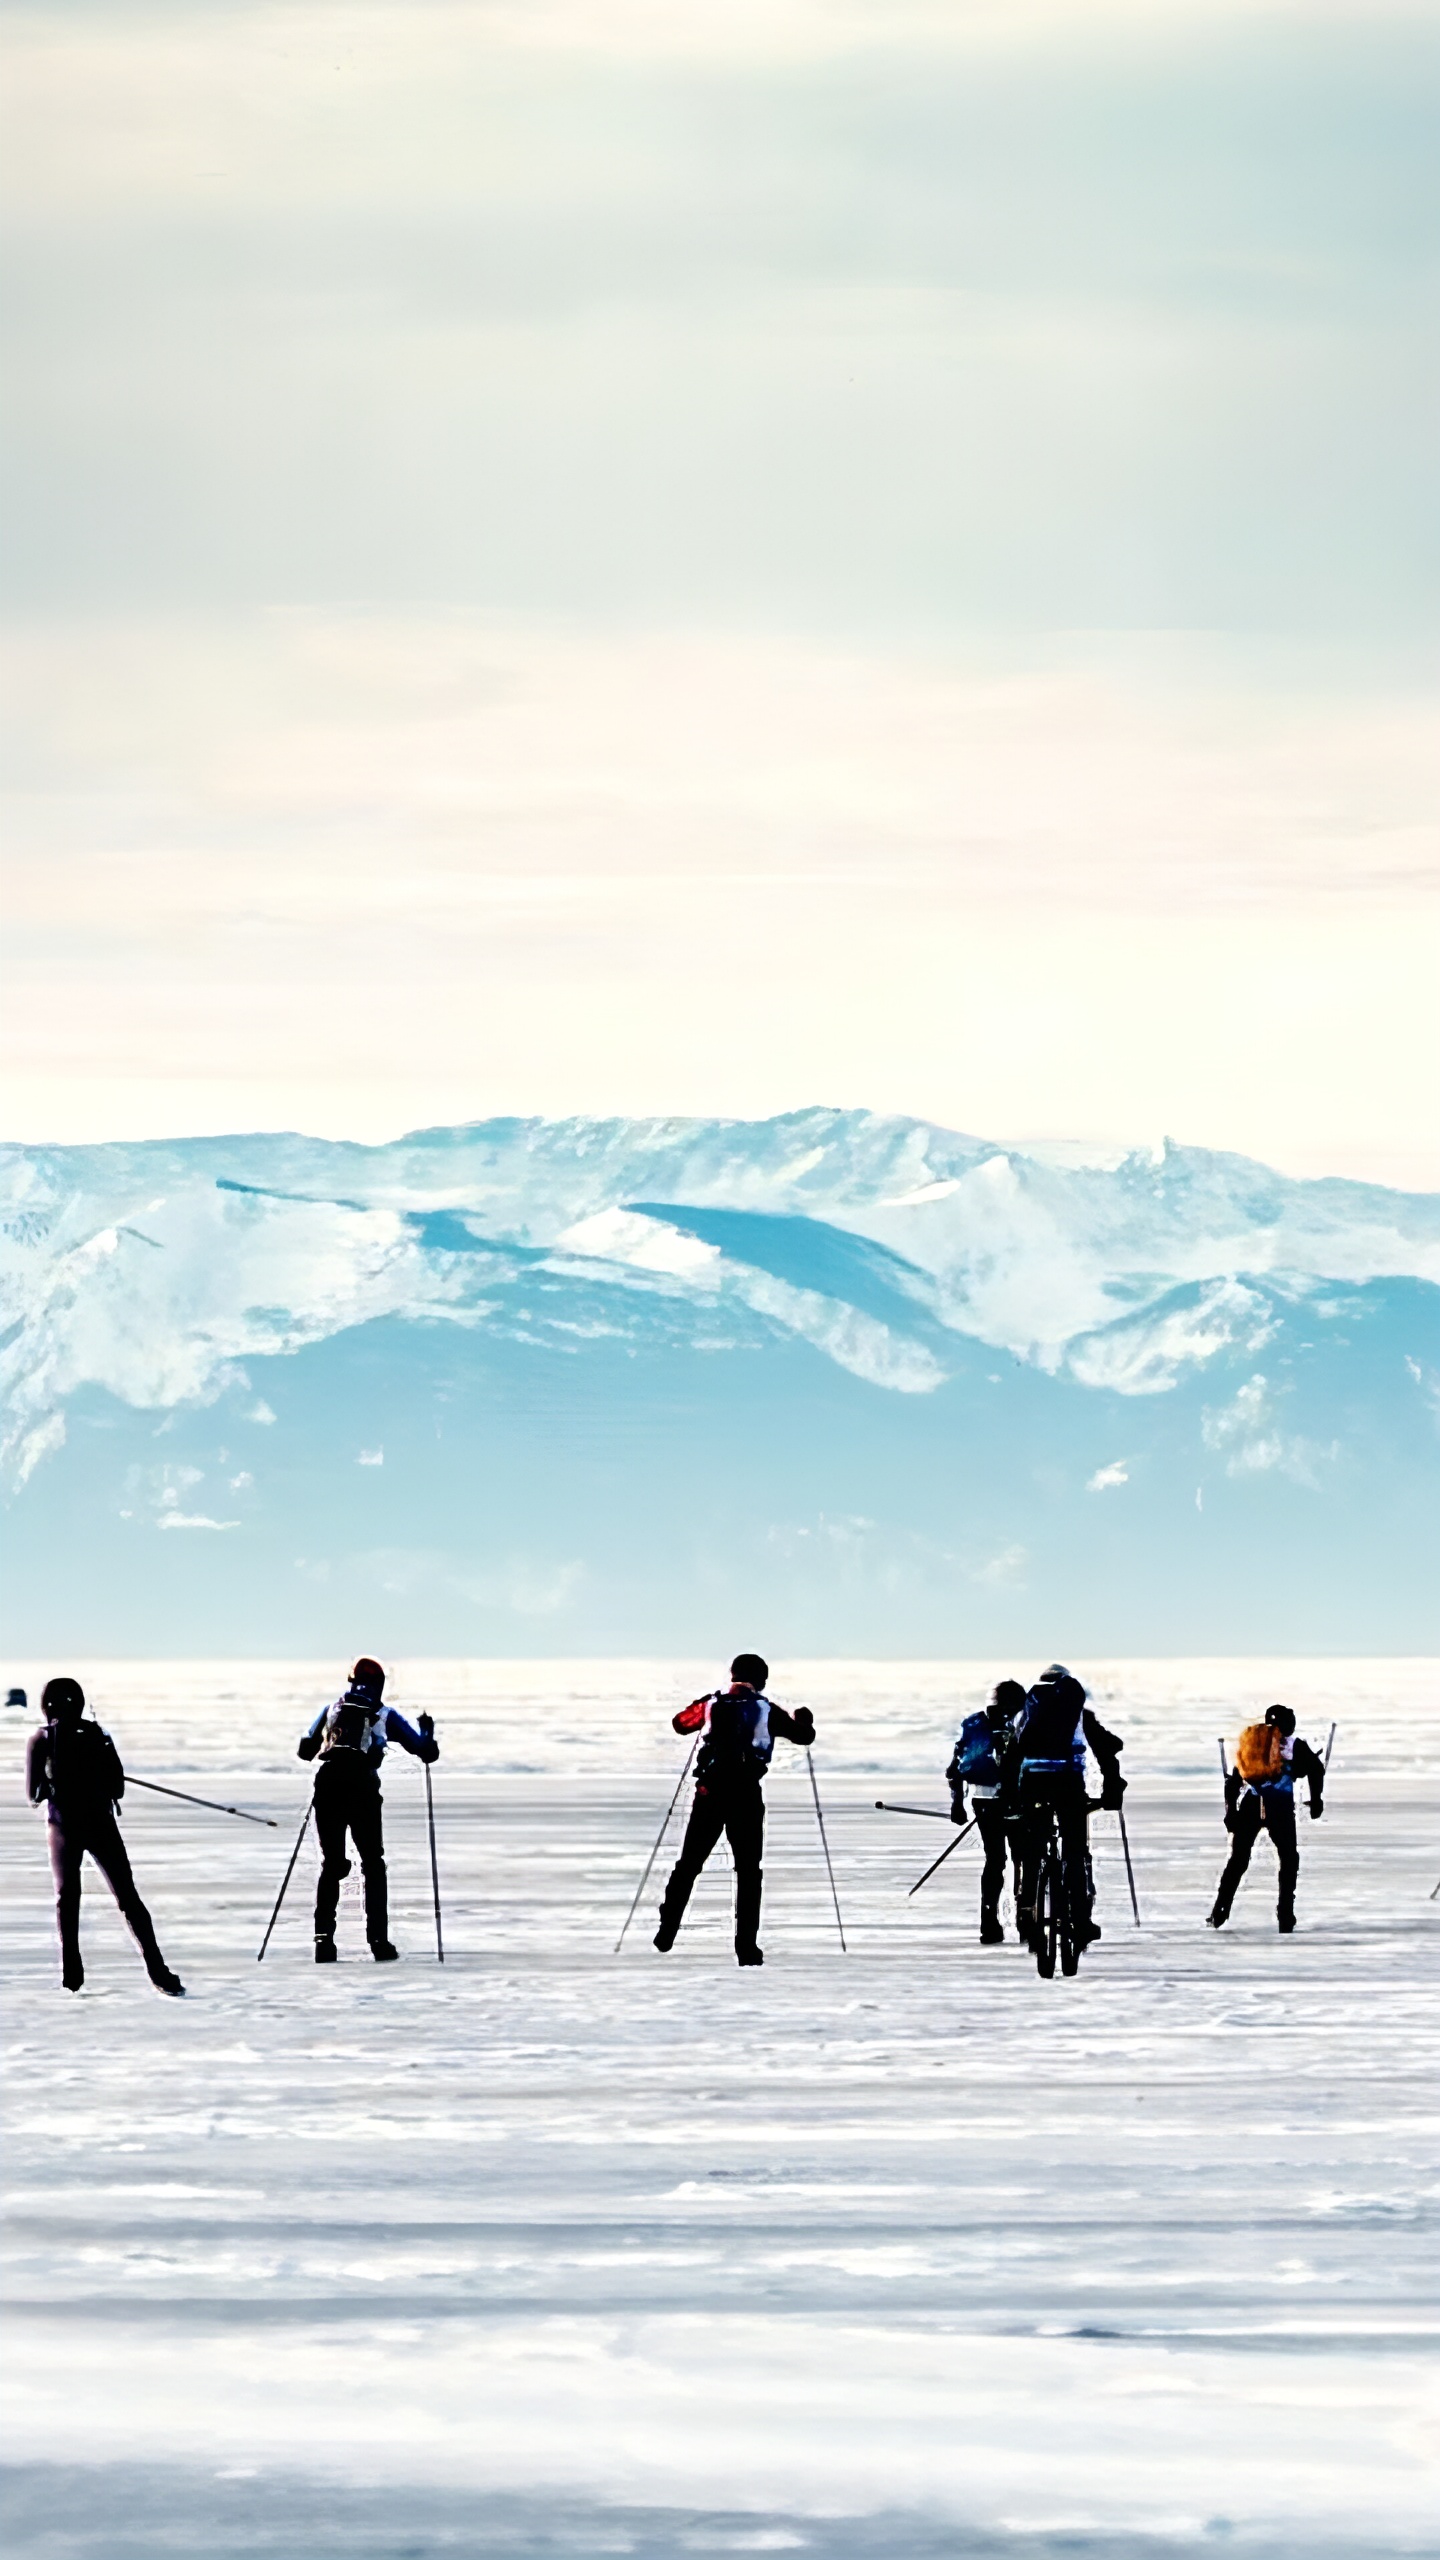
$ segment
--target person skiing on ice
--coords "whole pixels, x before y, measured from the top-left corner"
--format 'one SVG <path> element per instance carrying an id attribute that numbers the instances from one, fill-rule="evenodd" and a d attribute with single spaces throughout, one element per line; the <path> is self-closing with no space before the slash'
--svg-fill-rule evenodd
<path id="1" fill-rule="evenodd" d="M 1094 1752 L 1102 1773 L 1101 1807 L 1118 1809 L 1127 1785 L 1117 1766 L 1124 1742 L 1107 1731 L 1087 1704 L 1084 1686 L 1061 1664 L 1051 1664 L 1028 1692 L 1015 1718 L 1022 1878 L 1018 1916 L 1019 1934 L 1028 1945 L 1033 1932 L 1038 1863 L 1045 1832 L 1044 1815 L 1052 1805 L 1058 1814 L 1063 1853 L 1085 1877 L 1087 1942 L 1102 1934 L 1093 1917 L 1094 1887 L 1088 1846 L 1087 1745 Z"/>
<path id="2" fill-rule="evenodd" d="M 695 1882 L 722 1833 L 728 1837 L 735 1868 L 735 1954 L 740 1966 L 757 1966 L 765 1961 L 757 1940 L 762 1893 L 763 1800 L 761 1786 L 777 1736 L 806 1748 L 816 1739 L 811 1710 L 803 1707 L 790 1714 L 764 1697 L 769 1665 L 758 1655 L 742 1653 L 731 1662 L 731 1687 L 699 1698 L 673 1716 L 673 1729 L 680 1734 L 704 1732 L 696 1763 L 695 1795 L 679 1857 L 667 1883 L 653 1944 L 663 1953 L 672 1948 Z"/>
<path id="3" fill-rule="evenodd" d="M 1232 1845 L 1206 1925 L 1218 1930 L 1228 1921 L 1237 1887 L 1246 1871 L 1261 1827 L 1269 1831 L 1278 1859 L 1277 1929 L 1290 1935 L 1296 1927 L 1295 1896 L 1299 1865 L 1294 1787 L 1297 1776 L 1307 1781 L 1310 1818 L 1319 1820 L 1323 1811 L 1325 1761 L 1297 1733 L 1295 1712 L 1281 1703 L 1268 1707 L 1261 1725 L 1246 1728 L 1237 1744 L 1236 1763 L 1226 1778 L 1226 1827 L 1232 1834 Z"/>
<path id="4" fill-rule="evenodd" d="M 356 1662 L 345 1695 L 318 1714 L 297 1745 L 299 1758 L 321 1758 L 314 1785 L 314 1811 L 322 1858 L 315 1903 L 315 1962 L 325 1964 L 337 1962 L 335 1933 L 341 1884 L 352 1868 L 345 1852 L 347 1831 L 361 1860 L 368 1944 L 376 1962 L 396 1961 L 399 1953 L 388 1938 L 388 1884 L 383 1841 L 383 1809 L 379 1772 L 387 1743 L 393 1741 L 427 1764 L 439 1758 L 432 1717 L 422 1713 L 413 1728 L 398 1711 L 383 1704 L 385 1673 L 376 1661 L 364 1656 Z"/>
<path id="5" fill-rule="evenodd" d="M 30 1739 L 27 1757 L 27 1788 L 32 1805 L 46 1804 L 49 1848 L 55 1882 L 64 1989 L 79 1992 L 85 1979 L 79 1941 L 82 1864 L 87 1851 L 100 1869 L 140 1949 L 151 1983 L 169 1997 L 184 1997 L 184 1985 L 165 1963 L 148 1909 L 140 1898 L 115 1812 L 125 1788 L 125 1772 L 113 1739 L 92 1719 L 86 1720 L 84 1690 L 74 1678 L 56 1677 L 45 1683 L 41 1703 L 46 1722 Z"/>
<path id="6" fill-rule="evenodd" d="M 1015 1718 L 1026 1702 L 1023 1685 L 1012 1679 L 997 1683 L 988 1706 L 965 1718 L 945 1774 L 951 1793 L 952 1820 L 965 1824 L 967 1786 L 984 1853 L 980 1887 L 980 1942 L 987 1945 L 1005 1942 L 997 1908 L 1005 1878 L 1007 1844 L 1014 1863 L 1016 1904 L 1020 1904 L 1020 1857 L 1016 1787 Z"/>

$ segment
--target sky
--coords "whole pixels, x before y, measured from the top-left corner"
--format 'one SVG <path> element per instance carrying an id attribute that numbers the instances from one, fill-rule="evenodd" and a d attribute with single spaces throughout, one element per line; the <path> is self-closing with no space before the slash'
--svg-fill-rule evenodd
<path id="1" fill-rule="evenodd" d="M 1415 1187 L 1440 1184 L 1437 539 L 1440 7 L 1115 0 L 674 0 L 139 6 L 4 8 L 5 1135 L 65 1141 L 272 1127 L 369 1138 L 501 1112 L 772 1112 L 818 1101 L 911 1112 L 998 1139 L 1182 1140 Z"/>

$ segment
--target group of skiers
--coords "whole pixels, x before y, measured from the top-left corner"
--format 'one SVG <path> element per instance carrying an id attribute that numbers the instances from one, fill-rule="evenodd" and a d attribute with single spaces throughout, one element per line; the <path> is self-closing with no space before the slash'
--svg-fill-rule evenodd
<path id="1" fill-rule="evenodd" d="M 981 1837 L 980 1940 L 987 1946 L 1004 1942 L 999 1903 L 1010 1863 L 1019 1936 L 1028 1946 L 1035 1932 L 1037 1863 L 1054 1824 L 1070 1871 L 1084 1877 L 1084 1937 L 1098 1939 L 1087 1824 L 1092 1808 L 1120 1810 L 1126 1786 L 1118 1765 L 1124 1742 L 1101 1725 L 1078 1678 L 1054 1663 L 1027 1689 L 1015 1679 L 998 1683 L 988 1704 L 963 1720 L 946 1772 L 954 1823 L 973 1821 Z M 673 1946 L 696 1880 L 722 1835 L 728 1839 L 735 1868 L 735 1955 L 742 1967 L 764 1963 L 758 1937 L 763 1884 L 764 1779 L 777 1738 L 807 1749 L 817 1737 L 809 1708 L 787 1711 L 765 1696 L 768 1666 L 756 1653 L 742 1653 L 732 1663 L 729 1684 L 692 1701 L 671 1719 L 676 1733 L 694 1736 L 695 1790 L 683 1841 L 660 1905 L 653 1945 L 663 1953 Z M 312 1804 L 321 1853 L 314 1914 L 314 1961 L 334 1964 L 340 1886 L 351 1870 L 347 1843 L 361 1862 L 367 1942 L 376 1962 L 392 1962 L 379 1769 L 390 1742 L 430 1765 L 440 1756 L 432 1717 L 421 1713 L 413 1724 L 384 1701 L 385 1674 L 378 1661 L 360 1658 L 341 1697 L 320 1710 L 299 1739 L 298 1756 L 318 1762 Z M 78 1992 L 85 1978 L 79 1943 L 81 1866 L 87 1852 L 104 1874 L 158 1990 L 179 1997 L 184 1988 L 161 1954 L 150 1915 L 139 1897 L 116 1816 L 126 1777 L 112 1738 L 86 1714 L 81 1684 L 63 1676 L 45 1684 L 42 1725 L 30 1740 L 27 1772 L 30 1801 L 46 1806 L 65 1988 Z M 1262 1827 L 1269 1831 L 1279 1862 L 1278 1927 L 1293 1931 L 1298 1867 L 1294 1788 L 1305 1781 L 1312 1819 L 1322 1812 L 1326 1764 L 1297 1734 L 1294 1712 L 1276 1704 L 1242 1734 L 1225 1785 L 1225 1823 L 1233 1841 L 1207 1925 L 1223 1927 Z M 1087 1753 L 1093 1754 L 1102 1778 L 1098 1799 L 1087 1792 Z"/>

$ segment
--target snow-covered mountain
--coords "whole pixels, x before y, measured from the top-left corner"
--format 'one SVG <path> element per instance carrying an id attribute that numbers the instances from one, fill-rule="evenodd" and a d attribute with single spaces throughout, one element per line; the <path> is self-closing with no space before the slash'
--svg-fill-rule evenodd
<path id="1" fill-rule="evenodd" d="M 1283 1178 L 1245 1159 L 1167 1146 L 1101 1162 L 1066 1149 L 1005 1149 L 908 1120 L 818 1109 L 767 1121 L 503 1121 L 422 1133 L 376 1148 L 277 1136 L 7 1151 L 4 1367 L 12 1641 L 166 1649 L 327 1644 L 521 1652 L 729 1641 L 740 1620 L 774 1649 L 968 1651 L 991 1645 L 1416 1647 L 1434 1638 L 1429 1590 L 1440 1514 L 1440 1197 Z"/>

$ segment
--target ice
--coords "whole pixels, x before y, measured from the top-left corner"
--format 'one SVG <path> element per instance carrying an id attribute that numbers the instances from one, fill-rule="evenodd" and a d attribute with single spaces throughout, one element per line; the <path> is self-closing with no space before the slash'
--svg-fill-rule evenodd
<path id="1" fill-rule="evenodd" d="M 254 1955 L 308 1796 L 295 1736 L 336 1683 L 335 1663 L 74 1665 L 135 1771 L 277 1816 L 276 1832 L 132 1793 L 123 1816 L 139 1877 L 189 1999 L 156 1998 L 97 1878 L 85 1899 L 86 1991 L 59 1991 L 41 1827 L 12 1793 L 6 1807 L 9 2548 L 30 2555 L 354 2551 L 365 2555 L 798 2549 L 829 2556 L 1433 2552 L 1436 2548 L 1436 2150 L 1440 1681 L 1427 1662 L 1080 1663 L 1103 1717 L 1123 1734 L 1142 1929 L 1132 1926 L 1113 1821 L 1094 1825 L 1103 1938 L 1073 1983 L 1042 1984 L 1017 1946 L 978 1947 L 973 1843 L 907 1901 L 944 1832 L 873 1810 L 876 1795 L 935 1806 L 954 1721 L 1008 1664 L 777 1664 L 774 1694 L 815 1706 L 821 1786 L 851 1953 L 840 1955 L 802 1757 L 779 1745 L 769 1787 L 764 1972 L 733 1966 L 727 1872 L 715 1861 L 670 1958 L 649 1946 L 658 1872 L 619 1959 L 612 1947 L 684 1755 L 666 1719 L 717 1667 L 676 1662 L 411 1662 L 391 1675 L 396 1703 L 435 1711 L 444 1751 L 434 1776 L 448 1961 L 435 1964 L 420 1770 L 393 1752 L 385 1776 L 398 1967 L 372 1968 L 350 1884 L 334 1972 L 309 1962 L 310 1843 L 263 1968 Z M 1222 1937 L 1202 1927 L 1223 1851 L 1216 1744 L 1276 1696 L 1318 1745 L 1339 1725 L 1325 1821 L 1303 1825 L 1299 1934 L 1278 1939 L 1265 1842 Z"/>

